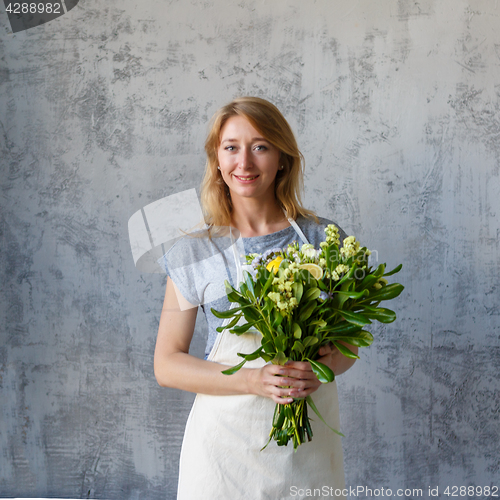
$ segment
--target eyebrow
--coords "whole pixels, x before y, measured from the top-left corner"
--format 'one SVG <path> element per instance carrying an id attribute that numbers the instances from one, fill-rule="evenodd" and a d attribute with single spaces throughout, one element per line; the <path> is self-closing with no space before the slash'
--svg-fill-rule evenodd
<path id="1" fill-rule="evenodd" d="M 256 138 L 252 138 L 252 142 L 255 142 L 264 141 L 270 144 L 270 143 L 267 139 L 260 137 L 254 137 Z M 227 142 L 238 142 L 238 139 L 230 138 L 228 138 L 221 141 L 221 144 Z"/>

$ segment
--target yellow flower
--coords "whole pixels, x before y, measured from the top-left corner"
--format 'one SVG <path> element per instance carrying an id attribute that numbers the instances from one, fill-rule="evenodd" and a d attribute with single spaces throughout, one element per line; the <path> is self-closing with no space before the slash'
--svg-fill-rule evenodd
<path id="1" fill-rule="evenodd" d="M 338 274 L 336 275 L 340 275 L 348 272 L 349 271 L 349 267 L 343 264 L 340 264 L 336 267 L 335 272 Z"/>
<path id="2" fill-rule="evenodd" d="M 275 273 L 278 271 L 279 267 L 280 264 L 283 259 L 281 256 L 278 256 L 267 264 L 266 269 Z"/>

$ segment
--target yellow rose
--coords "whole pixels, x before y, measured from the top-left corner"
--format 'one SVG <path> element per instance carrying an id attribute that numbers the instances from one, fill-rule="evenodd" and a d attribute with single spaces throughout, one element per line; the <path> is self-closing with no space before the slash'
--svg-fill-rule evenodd
<path id="1" fill-rule="evenodd" d="M 280 263 L 282 262 L 283 258 L 280 256 L 277 257 L 267 264 L 266 269 L 275 273 L 278 271 Z"/>

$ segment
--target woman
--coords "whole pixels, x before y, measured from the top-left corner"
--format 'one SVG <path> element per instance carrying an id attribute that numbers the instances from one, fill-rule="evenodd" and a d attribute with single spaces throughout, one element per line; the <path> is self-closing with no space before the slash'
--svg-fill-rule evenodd
<path id="1" fill-rule="evenodd" d="M 183 499 L 298 498 L 309 488 L 344 488 L 341 440 L 319 421 L 313 423 L 314 439 L 294 452 L 292 446 L 278 448 L 273 441 L 264 451 L 260 451 L 270 430 L 275 403 L 283 404 L 313 394 L 316 404 L 329 424 L 339 427 L 337 396 L 335 382 L 321 387 L 308 362 L 289 362 L 284 366 L 265 364 L 261 359 L 246 363 L 244 368 L 230 376 L 222 374 L 222 370 L 239 362 L 236 352 L 252 352 L 260 344 L 258 335 L 250 333 L 242 336 L 215 332 L 222 322 L 211 314 L 210 309 L 222 310 L 230 307 L 226 297 L 209 293 L 228 277 L 234 286 L 235 274 L 241 271 L 241 264 L 235 258 L 233 273 L 230 269 L 232 260 L 227 246 L 214 253 L 215 243 L 209 238 L 183 238 L 164 256 L 163 262 L 169 274 L 154 358 L 155 375 L 160 385 L 198 393 L 187 424 L 181 456 L 178 498 Z M 234 100 L 216 113 L 205 147 L 208 159 L 202 190 L 202 203 L 208 228 L 229 227 L 240 234 L 245 253 L 262 253 L 270 248 L 283 247 L 295 240 L 312 243 L 317 249 L 324 238 L 324 229 L 330 221 L 319 218 L 301 206 L 302 158 L 289 125 L 275 106 L 261 98 L 245 97 Z M 198 308 L 189 305 L 202 304 L 209 327 L 207 359 L 202 360 L 188 354 Z M 320 361 L 326 364 L 338 375 L 349 369 L 354 362 L 327 346 L 320 349 Z M 204 256 L 199 246 L 209 249 Z M 196 262 L 191 267 L 186 261 Z"/>

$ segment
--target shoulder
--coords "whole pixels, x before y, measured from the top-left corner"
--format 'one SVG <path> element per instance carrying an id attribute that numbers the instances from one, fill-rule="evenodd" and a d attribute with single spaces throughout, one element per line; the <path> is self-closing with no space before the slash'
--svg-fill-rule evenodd
<path id="1" fill-rule="evenodd" d="M 171 269 L 187 266 L 204 259 L 209 254 L 210 242 L 207 230 L 201 229 L 182 236 L 173 241 L 164 243 L 165 249 L 163 256 L 159 260 L 160 265 L 165 266 Z"/>

